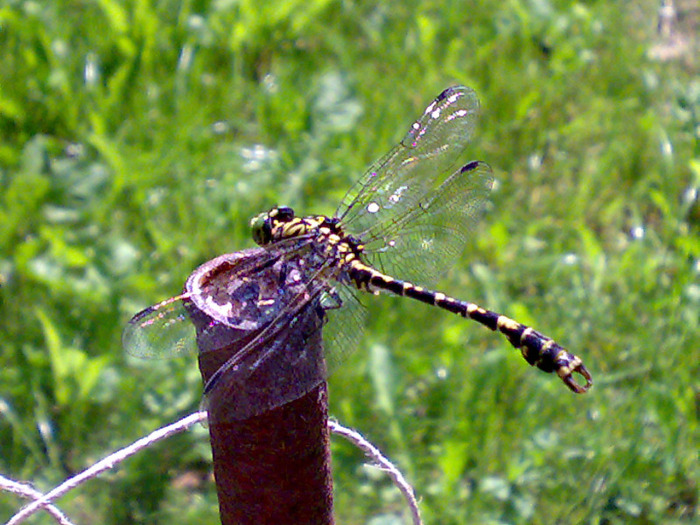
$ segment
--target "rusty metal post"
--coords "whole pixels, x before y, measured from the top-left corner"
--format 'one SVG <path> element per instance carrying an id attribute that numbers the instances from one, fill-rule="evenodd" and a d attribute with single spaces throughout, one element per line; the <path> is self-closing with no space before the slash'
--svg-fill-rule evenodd
<path id="1" fill-rule="evenodd" d="M 207 294 L 195 294 L 188 310 L 197 330 L 200 368 L 205 386 L 230 357 L 250 350 L 249 343 L 266 330 L 264 337 L 275 354 L 262 362 L 242 360 L 240 367 L 232 367 L 214 379 L 220 383 L 208 398 L 209 426 L 221 521 L 223 525 L 332 525 L 332 485 L 327 417 L 327 388 L 322 348 L 321 330 L 323 319 L 320 308 L 310 302 L 296 312 L 292 326 L 281 326 L 278 330 L 269 328 L 277 317 L 275 309 L 258 323 L 255 303 L 263 303 L 262 296 L 280 299 L 297 293 L 298 283 L 284 282 L 291 271 L 271 262 L 261 268 L 258 262 L 265 250 L 255 249 L 221 256 L 204 264 L 189 277 L 185 289 L 190 293 L 207 286 L 219 293 L 219 303 L 197 299 Z M 255 275 L 263 282 L 253 282 L 244 278 L 251 264 L 257 264 Z M 222 310 L 229 316 L 229 323 L 220 323 Z M 292 400 L 275 407 L 280 397 Z M 216 330 L 212 330 L 212 320 L 218 320 Z M 239 316 L 233 316 L 230 302 Z M 260 348 L 256 354 L 264 353 L 268 348 Z M 293 392 L 307 392 L 299 397 Z"/>

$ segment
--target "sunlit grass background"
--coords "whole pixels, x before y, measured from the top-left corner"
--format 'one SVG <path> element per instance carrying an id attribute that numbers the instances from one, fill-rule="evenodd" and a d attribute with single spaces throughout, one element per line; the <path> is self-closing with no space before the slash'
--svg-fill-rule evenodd
<path id="1" fill-rule="evenodd" d="M 0 12 L 0 473 L 46 490 L 110 452 L 198 407 L 201 384 L 194 359 L 141 363 L 126 357 L 119 342 L 122 325 L 139 309 L 179 292 L 190 271 L 213 256 L 252 246 L 247 227 L 249 216 L 282 202 L 307 213 L 330 213 L 365 166 L 396 143 L 429 101 L 445 87 L 459 83 L 474 87 L 482 100 L 483 118 L 465 160 L 482 159 L 492 166 L 499 184 L 469 246 L 440 287 L 537 327 L 582 357 L 594 376 L 595 385 L 588 395 L 574 396 L 555 378 L 532 370 L 501 336 L 444 313 L 389 297 L 376 298 L 362 347 L 330 378 L 331 413 L 344 424 L 360 430 L 396 462 L 416 488 L 427 524 L 503 523 L 692 523 L 698 516 L 698 410 L 700 355 L 700 92 L 695 35 L 699 14 L 693 2 L 676 2 L 682 15 L 669 38 L 657 31 L 659 2 L 575 2 L 550 0 L 461 2 L 288 0 L 283 2 L 154 0 L 36 1 L 6 0 Z M 78 523 L 217 523 L 218 517 L 206 430 L 201 428 L 153 448 L 57 502 Z M 407 514 L 397 490 L 380 473 L 364 467 L 361 453 L 337 439 L 333 447 L 337 523 L 403 524 Z M 13 495 L 1 494 L 0 520 L 9 518 L 21 504 Z"/>

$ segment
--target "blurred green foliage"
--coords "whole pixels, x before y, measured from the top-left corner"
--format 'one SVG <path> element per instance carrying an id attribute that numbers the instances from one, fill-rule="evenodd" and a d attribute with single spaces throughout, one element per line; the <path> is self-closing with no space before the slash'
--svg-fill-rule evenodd
<path id="1" fill-rule="evenodd" d="M 127 360 L 120 346 L 121 326 L 139 309 L 179 292 L 189 272 L 209 258 L 249 246 L 248 217 L 279 202 L 304 211 L 329 213 L 368 163 L 389 149 L 434 95 L 456 82 L 474 87 L 482 99 L 483 119 L 468 156 L 491 163 L 499 183 L 488 214 L 474 233 L 474 241 L 441 288 L 536 326 L 582 357 L 597 381 L 587 396 L 573 396 L 556 379 L 529 369 L 504 340 L 474 324 L 387 296 L 374 301 L 364 344 L 329 381 L 333 416 L 364 433 L 397 462 L 417 489 L 426 523 L 692 523 L 698 518 L 698 413 L 700 346 L 700 83 L 693 50 L 666 61 L 654 57 L 658 2 L 567 2 L 558 0 L 362 2 L 319 0 L 264 3 L 245 0 L 5 0 L 0 7 L 0 473 L 45 490 L 113 450 L 197 407 L 202 385 L 193 360 L 146 362 Z M 206 430 L 197 429 L 149 451 L 57 502 L 78 523 L 217 523 L 214 483 L 186 483 L 210 471 Z M 347 443 L 333 442 L 338 523 L 392 523 L 405 512 L 398 492 Z M 0 518 L 11 516 L 21 503 L 7 493 L 0 498 Z"/>

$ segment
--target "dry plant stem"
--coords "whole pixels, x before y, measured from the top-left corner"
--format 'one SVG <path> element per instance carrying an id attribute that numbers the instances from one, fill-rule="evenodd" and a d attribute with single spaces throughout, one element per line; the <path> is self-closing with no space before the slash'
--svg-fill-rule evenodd
<path id="1" fill-rule="evenodd" d="M 37 500 L 43 497 L 43 494 L 26 484 L 17 482 L 3 476 L 0 476 L 0 489 L 16 494 L 28 499 Z M 60 525 L 73 525 L 71 521 L 65 516 L 62 511 L 50 503 L 46 503 L 43 507 Z"/>
<path id="2" fill-rule="evenodd" d="M 376 466 L 388 474 L 404 496 L 411 511 L 412 521 L 414 525 L 422 525 L 418 504 L 412 487 L 406 480 L 396 466 L 395 466 L 373 445 L 360 434 L 354 430 L 346 428 L 334 421 L 329 421 L 329 427 L 331 431 L 345 438 L 363 451 L 367 457 L 374 461 Z"/>
<path id="3" fill-rule="evenodd" d="M 49 504 L 49 500 L 58 498 L 79 485 L 114 467 L 129 457 L 161 440 L 183 431 L 200 421 L 205 421 L 207 416 L 206 412 L 197 412 L 163 428 L 157 430 L 129 446 L 110 455 L 83 472 L 68 480 L 44 496 L 27 485 L 0 476 L 0 489 L 38 500 L 25 508 L 8 522 L 8 525 L 19 523 L 41 509 L 46 509 L 62 525 L 73 525 L 55 506 Z M 396 485 L 404 495 L 411 510 L 414 525 L 421 525 L 418 507 L 412 488 L 407 482 L 401 473 L 381 452 L 356 431 L 347 428 L 334 421 L 328 421 L 328 430 L 342 436 L 362 450 L 379 468 L 388 473 Z M 302 458 L 301 464 L 312 465 L 313 463 Z M 318 393 L 322 389 L 324 385 L 320 385 Z M 299 403 L 306 402 L 299 399 Z"/>
<path id="4" fill-rule="evenodd" d="M 247 324 L 227 325 L 212 337 L 212 318 L 217 318 L 209 303 L 197 301 L 194 293 L 192 304 L 188 309 L 198 332 L 200 370 L 205 384 L 232 356 L 273 354 L 265 361 L 243 362 L 217 376 L 217 389 L 208 396 L 209 427 L 221 520 L 222 525 L 295 525 L 302 524 L 329 525 L 333 524 L 332 505 L 332 485 L 327 408 L 327 385 L 318 371 L 325 370 L 322 350 L 320 309 L 299 300 L 300 308 L 288 319 L 278 314 L 272 322 L 259 323 L 254 308 Z M 260 250 L 249 250 L 219 257 L 203 265 L 187 279 L 186 292 L 206 287 L 235 304 L 232 311 L 238 311 L 240 305 L 256 305 L 263 290 L 268 297 L 304 297 L 305 287 L 287 283 L 284 276 L 292 273 L 288 267 L 269 265 L 269 271 L 256 273 L 256 281 L 245 279 L 244 265 L 259 261 L 267 252 Z M 301 397 L 271 409 L 279 397 L 306 379 L 311 390 Z M 258 348 L 255 341 L 265 341 Z"/>
<path id="5" fill-rule="evenodd" d="M 193 424 L 206 418 L 206 412 L 197 412 L 186 417 L 175 423 L 162 428 L 153 432 L 147 436 L 103 459 L 82 472 L 64 482 L 40 498 L 26 506 L 11 519 L 5 525 L 17 525 L 52 501 L 58 498 L 87 480 L 95 477 L 104 471 L 109 470 L 128 457 L 146 448 L 154 443 L 184 430 Z"/>

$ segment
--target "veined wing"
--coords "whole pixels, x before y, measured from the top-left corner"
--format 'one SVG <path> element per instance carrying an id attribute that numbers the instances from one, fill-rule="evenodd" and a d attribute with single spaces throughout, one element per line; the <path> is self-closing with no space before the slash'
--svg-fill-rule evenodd
<path id="1" fill-rule="evenodd" d="M 263 277 L 275 263 L 284 258 L 293 256 L 304 244 L 304 239 L 277 243 L 274 251 L 261 251 L 259 256 L 234 267 L 223 265 L 210 272 L 204 272 L 201 281 L 194 290 L 168 299 L 145 309 L 134 316 L 127 324 L 122 335 L 123 346 L 129 354 L 144 358 L 172 358 L 197 351 L 197 337 L 207 341 L 206 347 L 210 350 L 216 350 L 227 345 L 226 339 L 219 337 L 219 332 L 226 332 L 228 328 L 245 330 L 259 323 L 265 323 L 274 313 L 271 308 L 259 308 L 257 303 L 270 301 L 274 304 L 281 304 L 280 297 L 267 297 L 268 291 L 259 287 L 256 283 L 265 281 Z M 190 318 L 188 303 L 192 303 L 216 316 L 204 326 L 199 327 L 198 334 Z M 193 273 L 200 275 L 203 266 Z"/>
<path id="2" fill-rule="evenodd" d="M 123 333 L 123 344 L 128 353 L 143 358 L 163 358 L 176 357 L 198 349 L 197 336 L 203 351 L 212 352 L 229 345 L 235 346 L 243 333 L 260 332 L 253 340 L 245 344 L 218 369 L 205 386 L 204 407 L 218 406 L 216 413 L 210 413 L 210 421 L 230 421 L 244 419 L 301 397 L 324 379 L 326 373 L 321 356 L 308 356 L 308 350 L 322 350 L 324 345 L 307 343 L 307 339 L 321 336 L 323 313 L 318 308 L 317 300 L 324 287 L 322 278 L 317 284 L 299 285 L 293 294 L 285 295 L 283 289 L 277 300 L 282 303 L 273 306 L 272 315 L 262 316 L 263 322 L 254 323 L 249 319 L 239 325 L 246 327 L 239 334 L 227 323 L 211 319 L 204 325 L 196 328 L 185 304 L 203 298 L 203 294 L 185 294 L 169 299 L 142 311 L 130 320 Z M 227 329 L 231 332 L 230 338 L 220 338 Z M 208 309 L 207 314 L 219 315 Z M 226 403 L 217 400 L 226 399 Z"/>
<path id="3" fill-rule="evenodd" d="M 212 417 L 227 421 L 245 418 L 298 398 L 322 381 L 327 372 L 322 358 L 310 355 L 307 351 L 324 351 L 331 366 L 338 363 L 353 347 L 361 332 L 362 310 L 354 309 L 347 286 L 338 283 L 337 292 L 331 281 L 331 261 L 300 255 L 299 243 L 281 241 L 246 258 L 230 262 L 223 256 L 202 266 L 188 281 L 188 293 L 166 300 L 139 313 L 128 323 L 123 336 L 124 346 L 130 354 L 145 358 L 174 357 L 199 348 L 210 358 L 219 359 L 218 350 L 228 346 L 234 353 L 224 359 L 205 386 L 205 406 L 220 406 L 216 399 L 235 399 L 228 408 L 222 408 Z M 320 329 L 327 316 L 338 329 L 322 335 Z M 325 344 L 308 343 L 309 339 L 322 337 Z"/>
<path id="4" fill-rule="evenodd" d="M 455 172 L 435 191 L 424 196 L 411 207 L 382 227 L 371 227 L 363 237 L 367 262 L 386 273 L 422 284 L 433 284 L 463 251 L 472 227 L 476 222 L 493 185 L 493 176 L 489 165 L 479 161 L 472 161 Z"/>
<path id="5" fill-rule="evenodd" d="M 137 357 L 150 358 L 164 358 L 177 357 L 197 350 L 195 329 L 190 320 L 184 302 L 190 299 L 190 294 L 184 294 L 165 300 L 138 313 L 127 323 L 122 335 L 123 346 L 128 353 Z"/>
<path id="6" fill-rule="evenodd" d="M 289 304 L 290 308 L 264 328 L 253 340 L 242 348 L 217 370 L 205 386 L 203 403 L 204 408 L 217 407 L 215 412 L 210 411 L 210 422 L 223 422 L 244 419 L 292 401 L 306 394 L 335 369 L 356 346 L 361 336 L 364 308 L 357 300 L 348 286 L 341 285 L 335 290 L 320 279 L 307 286 L 303 299 L 299 295 Z M 315 352 L 323 350 L 325 359 Z M 329 325 L 321 330 L 327 319 Z"/>
<path id="7" fill-rule="evenodd" d="M 470 139 L 478 116 L 479 102 L 475 92 L 468 87 L 458 86 L 446 89 L 428 106 L 421 117 L 412 124 L 402 141 L 385 156 L 373 164 L 364 175 L 347 193 L 336 213 L 342 220 L 348 232 L 361 238 L 369 228 L 381 229 L 416 206 L 426 195 L 435 191 L 448 176 L 449 172 Z"/>
<path id="8" fill-rule="evenodd" d="M 324 353 L 328 372 L 333 373 L 356 348 L 360 345 L 365 326 L 365 322 L 368 312 L 366 308 L 360 301 L 361 292 L 355 288 L 348 285 L 340 284 L 331 289 L 321 300 L 321 304 L 328 321 L 323 330 Z"/>
<path id="9" fill-rule="evenodd" d="M 325 271 L 330 270 L 330 261 L 326 261 L 313 269 L 303 261 L 289 261 L 288 268 L 283 269 L 284 282 L 280 283 L 281 294 L 278 299 L 281 303 L 274 309 L 275 315 L 255 330 L 252 340 L 235 351 L 216 371 L 209 379 L 204 389 L 205 406 L 219 407 L 212 416 L 214 420 L 227 421 L 243 419 L 299 398 L 321 382 L 327 374 L 326 362 L 317 352 L 333 352 L 326 343 L 331 343 L 321 329 L 329 312 L 335 312 L 342 304 L 343 299 L 329 281 Z M 345 329 L 357 327 L 345 325 Z M 294 274 L 305 275 L 300 278 Z M 336 361 L 331 355 L 331 362 Z"/>
<path id="10" fill-rule="evenodd" d="M 252 332 L 254 338 L 242 346 L 234 342 L 234 352 L 210 377 L 204 388 L 204 407 L 217 407 L 214 412 L 210 411 L 210 422 L 245 419 L 299 398 L 321 382 L 327 376 L 322 357 L 312 352 L 324 350 L 320 341 L 323 314 L 318 305 L 318 299 L 325 285 L 322 279 L 315 283 L 301 284 L 287 297 L 288 301 L 279 309 L 275 317 Z"/>

